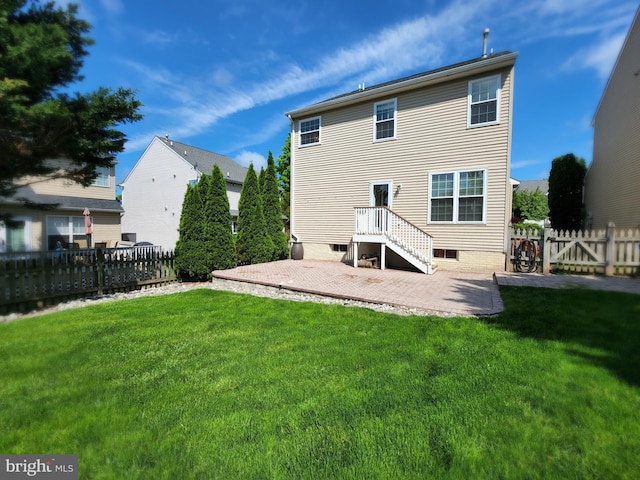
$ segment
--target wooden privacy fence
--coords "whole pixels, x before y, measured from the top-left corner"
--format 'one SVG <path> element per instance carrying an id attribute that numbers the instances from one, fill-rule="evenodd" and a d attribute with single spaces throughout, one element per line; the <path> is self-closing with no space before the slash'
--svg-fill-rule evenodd
<path id="1" fill-rule="evenodd" d="M 512 270 L 523 272 L 555 272 L 615 275 L 640 275 L 640 229 L 617 229 L 611 223 L 606 230 L 569 232 L 552 230 L 546 227 L 542 234 L 510 230 L 510 263 Z"/>
<path id="2" fill-rule="evenodd" d="M 162 252 L 161 247 L 145 246 L 139 247 L 104 249 L 88 249 L 0 254 L 0 313 L 22 312 L 55 304 L 65 300 L 156 286 L 176 281 L 174 266 L 174 256 L 172 252 Z"/>

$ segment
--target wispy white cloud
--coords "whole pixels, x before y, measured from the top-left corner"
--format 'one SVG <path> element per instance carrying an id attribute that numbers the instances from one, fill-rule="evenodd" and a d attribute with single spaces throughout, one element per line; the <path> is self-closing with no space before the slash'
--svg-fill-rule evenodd
<path id="1" fill-rule="evenodd" d="M 170 33 L 165 31 L 159 30 L 155 30 L 151 31 L 142 33 L 142 39 L 143 43 L 151 45 L 157 45 L 170 44 L 174 43 L 179 39 L 179 35 L 175 33 Z"/>
<path id="2" fill-rule="evenodd" d="M 267 164 L 266 158 L 262 155 L 258 153 L 249 151 L 243 150 L 236 156 L 234 160 L 241 165 L 247 167 L 248 167 L 251 163 L 258 174 L 261 168 L 262 167 L 266 168 Z"/>
<path id="3" fill-rule="evenodd" d="M 154 98 L 142 98 L 146 111 L 155 116 L 154 121 L 163 130 L 152 134 L 163 134 L 168 130 L 176 138 L 187 138 L 203 133 L 221 120 L 247 110 L 301 94 L 315 95 L 319 100 L 355 87 L 360 81 L 370 85 L 395 78 L 407 72 L 440 66 L 444 57 L 450 59 L 460 55 L 467 59 L 468 50 L 476 44 L 480 51 L 481 31 L 485 26 L 500 25 L 503 43 L 510 45 L 537 41 L 542 38 L 557 38 L 580 35 L 593 41 L 578 52 L 572 52 L 563 69 L 595 69 L 602 78 L 609 74 L 626 31 L 630 3 L 612 7 L 612 0 L 569 0 L 565 3 L 553 0 L 505 5 L 494 0 L 465 1 L 459 0 L 434 13 L 418 17 L 387 27 L 355 44 L 329 52 L 312 63 L 302 61 L 292 62 L 283 70 L 274 70 L 273 64 L 283 65 L 282 59 L 273 59 L 252 64 L 251 71 L 265 71 L 264 81 L 248 82 L 237 64 L 216 65 L 196 77 L 158 67 L 132 62 L 126 63 L 151 88 Z M 149 143 L 149 135 L 131 138 L 127 149 L 141 148 Z M 165 32 L 157 32 L 148 38 L 160 43 L 171 41 L 173 37 Z M 265 120 L 265 134 L 280 132 L 282 128 L 278 121 L 277 127 Z M 240 16 L 247 13 L 241 6 L 227 11 L 220 15 Z M 160 107 L 156 96 L 163 99 Z M 513 164 L 513 169 L 525 166 Z"/>
<path id="4" fill-rule="evenodd" d="M 231 72 L 218 68 L 207 77 L 195 79 L 178 77 L 165 69 L 152 67 L 129 61 L 129 67 L 141 74 L 145 82 L 153 84 L 164 93 L 163 97 L 177 102 L 180 106 L 172 111 L 172 121 L 178 127 L 170 129 L 177 135 L 191 136 L 202 132 L 221 119 L 246 110 L 299 94 L 343 84 L 345 80 L 356 77 L 370 84 L 389 79 L 402 72 L 422 66 L 433 66 L 439 63 L 446 45 L 455 45 L 454 39 L 462 33 L 469 19 L 494 0 L 486 0 L 471 3 L 455 2 L 436 15 L 427 15 L 389 27 L 351 47 L 339 49 L 324 56 L 315 65 L 305 66 L 295 63 L 282 73 L 264 82 L 240 86 L 230 86 Z M 139 141 L 132 139 L 128 146 L 139 145 Z"/>
<path id="5" fill-rule="evenodd" d="M 100 0 L 100 3 L 103 9 L 109 14 L 115 16 L 122 14 L 124 11 L 124 3 L 120 0 Z"/>
<path id="6" fill-rule="evenodd" d="M 599 43 L 591 45 L 580 50 L 570 57 L 563 65 L 563 70 L 568 71 L 578 69 L 593 69 L 601 79 L 606 79 L 611 72 L 626 36 L 626 32 L 622 32 L 607 38 L 605 38 Z"/>

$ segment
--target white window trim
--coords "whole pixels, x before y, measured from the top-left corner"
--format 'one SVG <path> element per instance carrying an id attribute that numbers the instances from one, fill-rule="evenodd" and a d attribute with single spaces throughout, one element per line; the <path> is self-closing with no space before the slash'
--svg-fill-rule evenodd
<path id="1" fill-rule="evenodd" d="M 299 120 L 298 123 L 298 142 L 299 148 L 303 148 L 318 145 L 321 143 L 322 125 L 322 116 L 314 116 L 316 117 L 311 117 Z M 318 141 L 316 142 L 304 144 L 302 142 L 302 137 L 303 133 L 311 133 L 309 132 L 302 132 L 301 128 L 301 124 L 304 122 L 315 121 L 313 120 L 318 120 L 319 124 L 318 125 Z"/>
<path id="2" fill-rule="evenodd" d="M 397 136 L 398 112 L 397 102 L 397 98 L 394 98 L 374 103 L 373 112 L 373 142 L 377 143 L 386 141 L 395 140 Z M 394 102 L 394 118 L 393 116 L 394 125 L 393 136 L 379 139 L 377 137 L 377 106 L 380 105 L 389 103 Z"/>
<path id="3" fill-rule="evenodd" d="M 495 125 L 500 123 L 500 112 L 501 94 L 501 74 L 475 79 L 468 82 L 468 97 L 467 120 L 467 128 L 474 128 L 491 125 Z M 472 84 L 478 82 L 492 80 L 496 83 L 496 121 L 473 124 L 471 122 L 472 93 Z"/>
<path id="4" fill-rule="evenodd" d="M 473 225 L 485 225 L 487 222 L 487 201 L 488 179 L 488 168 L 476 168 L 454 171 L 435 171 L 429 173 L 428 190 L 429 188 L 428 203 L 428 224 L 435 224 L 450 225 L 454 224 Z M 458 221 L 459 193 L 459 178 L 461 173 L 476 172 L 479 171 L 483 172 L 483 192 L 482 221 Z M 431 219 L 432 207 L 431 209 L 432 193 L 433 190 L 432 185 L 433 176 L 442 174 L 453 174 L 454 178 L 453 191 L 453 217 L 452 221 L 432 221 Z"/>

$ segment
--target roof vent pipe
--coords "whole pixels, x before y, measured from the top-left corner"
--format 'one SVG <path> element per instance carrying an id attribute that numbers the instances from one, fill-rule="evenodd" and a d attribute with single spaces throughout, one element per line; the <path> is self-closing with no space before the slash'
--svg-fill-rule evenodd
<path id="1" fill-rule="evenodd" d="M 487 48 L 489 32 L 490 32 L 489 28 L 485 28 L 483 34 L 483 43 L 482 54 L 482 58 L 486 58 L 487 56 Z"/>

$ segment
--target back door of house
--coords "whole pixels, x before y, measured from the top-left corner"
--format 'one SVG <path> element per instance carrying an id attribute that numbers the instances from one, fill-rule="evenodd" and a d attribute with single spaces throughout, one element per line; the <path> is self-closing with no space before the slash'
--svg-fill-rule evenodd
<path id="1" fill-rule="evenodd" d="M 372 181 L 370 184 L 370 191 L 369 206 L 374 207 L 391 207 L 391 195 L 390 195 L 392 183 L 391 181 Z M 370 218 L 370 228 L 374 231 L 382 233 L 386 224 L 385 220 L 387 216 L 386 210 L 380 209 L 374 209 Z"/>

